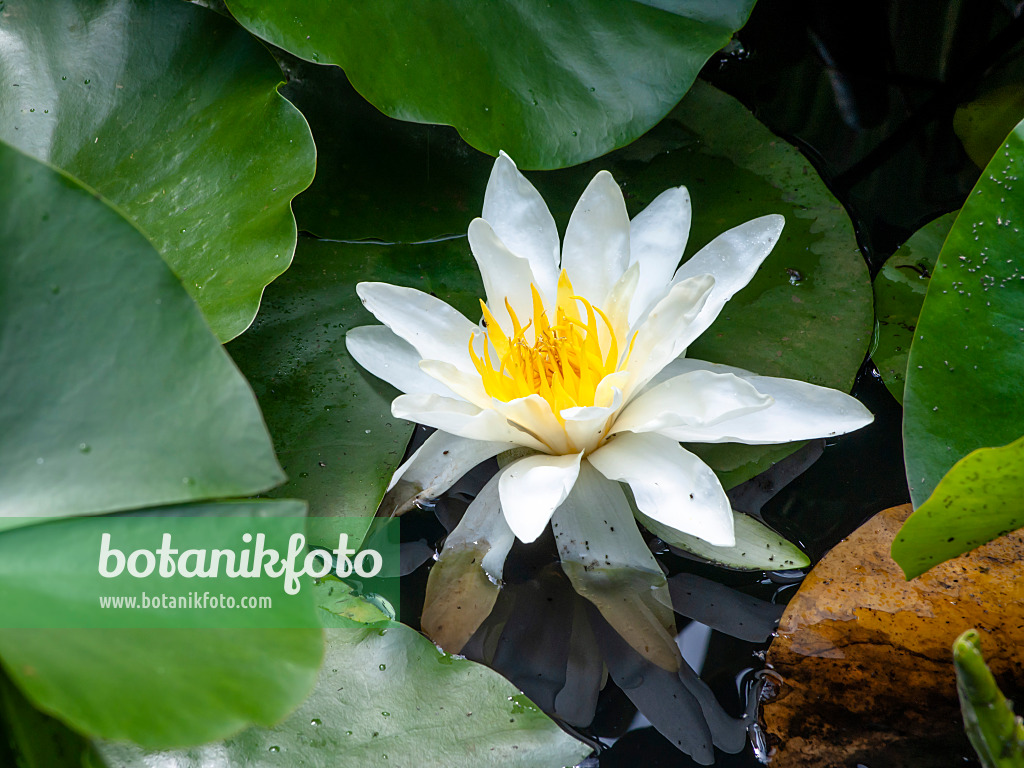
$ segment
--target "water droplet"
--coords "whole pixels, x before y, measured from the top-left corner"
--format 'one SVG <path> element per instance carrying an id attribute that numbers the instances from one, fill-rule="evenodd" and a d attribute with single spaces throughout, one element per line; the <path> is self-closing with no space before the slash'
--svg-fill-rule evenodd
<path id="1" fill-rule="evenodd" d="M 81 453 L 86 454 L 91 451 L 91 446 L 84 442 L 79 444 L 78 449 Z"/>
<path id="2" fill-rule="evenodd" d="M 386 665 L 382 663 L 382 664 L 379 665 L 379 670 L 381 671 L 385 671 L 386 669 Z"/>
<path id="3" fill-rule="evenodd" d="M 578 136 L 578 132 L 574 130 L 571 133 L 572 136 Z"/>
<path id="4" fill-rule="evenodd" d="M 280 747 L 275 745 L 273 745 L 268 748 L 268 752 L 275 753 L 281 752 L 280 751 Z"/>
<path id="5" fill-rule="evenodd" d="M 195 485 L 195 479 L 187 476 L 182 478 L 182 483 L 187 486 L 191 486 Z"/>
<path id="6" fill-rule="evenodd" d="M 383 717 L 390 717 L 390 712 L 384 711 L 381 712 L 381 713 Z"/>
<path id="7" fill-rule="evenodd" d="M 310 725 L 316 727 L 322 725 L 322 720 L 319 718 L 312 718 L 310 722 Z"/>
<path id="8" fill-rule="evenodd" d="M 62 81 L 66 81 L 67 80 L 67 76 L 62 76 L 61 79 Z"/>
<path id="9" fill-rule="evenodd" d="M 83 83 L 87 85 L 91 83 L 91 80 L 89 79 L 85 79 Z"/>
<path id="10" fill-rule="evenodd" d="M 40 457 L 36 459 L 36 463 L 37 465 L 41 465 L 44 463 L 44 459 L 41 457 Z"/>

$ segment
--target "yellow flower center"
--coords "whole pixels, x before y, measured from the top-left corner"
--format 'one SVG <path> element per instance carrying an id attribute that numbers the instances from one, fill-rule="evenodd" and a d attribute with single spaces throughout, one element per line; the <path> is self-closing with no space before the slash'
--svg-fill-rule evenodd
<path id="1" fill-rule="evenodd" d="M 481 305 L 487 329 L 483 357 L 476 354 L 470 338 L 469 352 L 488 395 L 505 402 L 537 393 L 550 404 L 555 415 L 561 420 L 560 411 L 567 408 L 594 405 L 598 385 L 604 377 L 624 368 L 635 336 L 631 340 L 623 361 L 619 360 L 619 346 L 614 326 L 605 313 L 574 292 L 564 269 L 559 278 L 554 324 L 550 322 L 537 289 L 531 284 L 534 318 L 523 327 L 507 299 L 505 303 L 514 329 L 511 337 L 507 336 L 483 301 Z M 606 326 L 605 343 L 602 348 L 599 320 Z M 498 360 L 492 359 L 490 350 L 493 345 Z M 532 342 L 526 333 L 532 326 Z M 582 304 L 585 316 L 579 312 Z"/>

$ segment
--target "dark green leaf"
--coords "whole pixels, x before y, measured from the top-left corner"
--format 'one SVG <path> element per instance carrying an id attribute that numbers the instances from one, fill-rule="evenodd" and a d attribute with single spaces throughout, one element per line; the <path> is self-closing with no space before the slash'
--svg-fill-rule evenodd
<path id="1" fill-rule="evenodd" d="M 312 180 L 315 152 L 304 118 L 274 90 L 282 76 L 266 49 L 226 19 L 190 3 L 150 0 L 128 3 L 87 0 L 52 2 L 7 0 L 0 12 L 0 139 L 75 176 L 115 203 L 149 237 L 199 305 L 216 334 L 224 341 L 244 331 L 255 315 L 264 286 L 287 268 L 295 246 L 295 225 L 288 202 Z"/>
<path id="2" fill-rule="evenodd" d="M 574 165 L 630 143 L 660 120 L 688 90 L 702 65 L 744 24 L 754 0 L 723 0 L 717 3 L 620 2 L 611 4 L 597 0 L 510 0 L 482 3 L 472 0 L 449 0 L 412 6 L 396 0 L 372 3 L 335 3 L 324 0 L 228 0 L 229 9 L 249 31 L 309 61 L 343 67 L 356 89 L 387 115 L 407 121 L 453 125 L 469 144 L 492 155 L 504 148 L 525 168 L 550 168 Z"/>
<path id="3" fill-rule="evenodd" d="M 199 311 L 148 241 L 115 211 L 72 180 L 0 143 L 0 321 L 0 530 L 17 518 L 83 515 L 217 497 L 250 495 L 269 488 L 284 480 L 252 392 L 206 326 Z"/>
<path id="4" fill-rule="evenodd" d="M 1021 228 L 1024 224 L 1024 197 L 1013 191 L 1024 174 L 1024 122 L 1010 134 L 967 199 L 942 248 L 918 322 L 908 364 L 904 398 L 904 446 L 908 480 L 913 503 L 920 506 L 955 462 L 977 448 L 1007 444 L 1024 433 L 1024 324 L 1024 259 L 1021 255 Z"/>
<path id="5" fill-rule="evenodd" d="M 874 281 L 875 310 L 877 323 L 872 356 L 886 386 L 899 402 L 903 403 L 903 389 L 910 347 L 931 274 L 943 243 L 958 214 L 957 210 L 937 218 L 914 233 L 886 262 Z"/>

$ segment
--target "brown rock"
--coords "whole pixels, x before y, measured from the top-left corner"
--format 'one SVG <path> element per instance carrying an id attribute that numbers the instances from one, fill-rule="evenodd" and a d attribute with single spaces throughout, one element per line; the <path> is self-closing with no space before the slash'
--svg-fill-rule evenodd
<path id="1" fill-rule="evenodd" d="M 883 511 L 834 548 L 809 574 L 783 616 L 768 659 L 784 680 L 776 697 L 763 707 L 767 730 L 779 740 L 772 766 L 857 766 L 894 768 L 964 765 L 964 758 L 974 756 L 962 730 L 951 653 L 952 642 L 963 631 L 974 626 L 981 631 L 987 659 L 1004 692 L 1024 691 L 1024 530 L 1011 534 L 937 567 L 909 583 L 889 554 L 892 539 L 912 508 L 908 504 Z"/>

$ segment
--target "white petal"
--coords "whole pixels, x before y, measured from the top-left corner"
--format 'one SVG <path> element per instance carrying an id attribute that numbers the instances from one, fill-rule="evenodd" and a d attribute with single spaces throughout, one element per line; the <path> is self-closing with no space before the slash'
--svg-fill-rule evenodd
<path id="1" fill-rule="evenodd" d="M 659 372 L 662 368 L 682 354 L 696 336 L 693 325 L 714 286 L 714 279 L 709 275 L 700 275 L 674 285 L 668 293 L 651 311 L 637 331 L 627 366 L 633 377 L 625 394 L 627 398 Z"/>
<path id="2" fill-rule="evenodd" d="M 394 492 L 390 501 L 395 513 L 400 514 L 413 506 L 416 502 L 437 497 L 452 486 L 457 480 L 478 464 L 514 447 L 510 442 L 493 442 L 469 439 L 450 434 L 439 430 L 431 434 L 414 454 L 395 471 L 388 488 L 389 493 Z"/>
<path id="3" fill-rule="evenodd" d="M 773 403 L 772 397 L 760 393 L 750 382 L 733 374 L 696 370 L 667 380 L 642 392 L 623 411 L 614 424 L 613 433 L 622 431 L 645 432 L 658 431 L 666 427 L 693 426 L 701 428 L 714 425 L 724 420 L 767 408 Z"/>
<path id="4" fill-rule="evenodd" d="M 628 381 L 629 373 L 624 371 L 607 375 L 599 384 L 595 394 L 595 406 L 562 409 L 560 414 L 564 421 L 564 429 L 573 447 L 578 450 L 592 450 L 606 434 L 610 421 L 621 407 L 624 399 L 622 389 Z"/>
<path id="5" fill-rule="evenodd" d="M 534 438 L 513 426 L 497 411 L 480 408 L 465 401 L 428 394 L 408 394 L 399 396 L 392 402 L 392 412 L 395 417 L 405 419 L 433 427 L 451 434 L 475 440 L 511 443 L 542 451 L 545 447 Z"/>
<path id="6" fill-rule="evenodd" d="M 609 294 L 606 304 L 603 308 L 611 323 L 613 331 L 620 345 L 629 337 L 631 309 L 639 279 L 640 270 L 639 265 L 634 262 L 623 274 L 615 284 Z M 607 335 L 605 327 L 602 322 L 599 326 L 602 349 L 606 349 L 607 341 Z"/>
<path id="7" fill-rule="evenodd" d="M 591 181 L 574 209 L 567 227 L 562 255 L 562 268 L 567 271 L 575 291 L 595 305 L 603 308 L 611 289 L 629 265 L 629 219 L 621 191 L 608 171 L 601 171 Z"/>
<path id="8" fill-rule="evenodd" d="M 715 238 L 680 267 L 673 277 L 673 283 L 701 274 L 712 274 L 715 278 L 715 287 L 695 325 L 699 334 L 708 328 L 717 317 L 727 301 L 737 292 L 748 284 L 761 264 L 769 254 L 780 237 L 785 221 L 784 216 L 773 214 L 754 219 L 731 229 Z"/>
<path id="9" fill-rule="evenodd" d="M 566 498 L 574 485 L 580 469 L 581 453 L 561 456 L 538 455 L 526 457 L 511 464 L 502 472 L 499 483 L 501 506 L 509 526 L 520 540 L 526 543 L 534 541 L 543 531 L 555 510 Z"/>
<path id="10" fill-rule="evenodd" d="M 533 186 L 518 170 L 507 154 L 501 151 L 493 167 L 485 192 L 482 215 L 490 224 L 501 241 L 514 253 L 528 260 L 542 295 L 553 297 L 556 290 L 559 256 L 559 238 L 556 224 L 541 196 Z"/>
<path id="11" fill-rule="evenodd" d="M 718 546 L 731 546 L 735 543 L 732 510 L 726 494 L 714 472 L 696 456 L 682 448 L 675 440 L 654 434 L 623 433 L 616 436 L 588 457 L 588 461 L 607 478 L 630 484 L 638 507 L 645 515 L 672 528 L 698 537 Z"/>
<path id="12" fill-rule="evenodd" d="M 486 294 L 488 307 L 507 336 L 511 335 L 513 327 L 505 303 L 507 299 L 522 326 L 527 325 L 532 314 L 532 296 L 530 285 L 536 281 L 530 265 L 526 259 L 511 252 L 497 236 L 487 221 L 478 217 L 471 222 L 468 232 L 469 244 L 479 267 Z"/>
<path id="13" fill-rule="evenodd" d="M 418 367 L 423 374 L 441 388 L 446 389 L 468 402 L 485 409 L 491 407 L 491 397 L 487 394 L 480 376 L 476 371 L 469 373 L 462 371 L 449 363 L 435 360 L 423 360 L 418 363 Z"/>
<path id="14" fill-rule="evenodd" d="M 643 211 L 632 220 L 630 227 L 630 261 L 640 265 L 639 283 L 633 302 L 630 320 L 634 321 L 664 296 L 685 249 L 691 222 L 691 207 L 689 194 L 684 186 L 665 190 Z"/>
<path id="15" fill-rule="evenodd" d="M 744 414 L 703 427 L 693 426 L 666 427 L 657 431 L 683 442 L 741 442 L 749 444 L 771 444 L 839 435 L 856 430 L 872 422 L 874 416 L 858 400 L 839 391 L 792 379 L 761 376 L 741 369 L 681 357 L 672 363 L 650 384 L 655 385 L 661 378 L 696 370 L 733 374 L 747 381 L 761 393 L 774 399 L 773 405 L 758 411 Z"/>
<path id="16" fill-rule="evenodd" d="M 504 403 L 493 398 L 491 406 L 508 422 L 515 425 L 525 433 L 536 438 L 544 445 L 546 453 L 561 454 L 572 452 L 567 439 L 565 431 L 555 416 L 549 403 L 536 393 Z"/>
<path id="17" fill-rule="evenodd" d="M 504 561 L 515 540 L 515 536 L 501 511 L 499 500 L 499 485 L 500 473 L 496 473 L 470 504 L 459 523 L 445 541 L 444 550 L 474 547 L 485 551 L 480 564 L 491 579 L 497 583 L 502 578 Z"/>
<path id="18" fill-rule="evenodd" d="M 345 343 L 350 355 L 365 369 L 403 392 L 426 392 L 448 397 L 454 395 L 450 389 L 424 373 L 419 367 L 420 355 L 411 345 L 399 337 L 385 325 L 356 327 L 346 332 Z"/>
<path id="19" fill-rule="evenodd" d="M 356 286 L 357 293 L 367 309 L 399 336 L 412 345 L 424 359 L 434 359 L 449 362 L 464 370 L 473 371 L 474 367 L 468 353 L 469 339 L 478 332 L 478 327 L 446 303 L 421 291 L 410 288 L 377 282 L 363 282 Z"/>
<path id="20" fill-rule="evenodd" d="M 679 652 L 674 642 L 675 624 L 666 579 L 632 517 L 629 503 L 620 485 L 605 478 L 584 459 L 577 482 L 569 496 L 552 516 L 552 526 L 563 570 L 579 594 L 593 603 L 605 618 L 628 643 L 642 655 L 665 669 L 674 670 L 679 666 Z"/>

